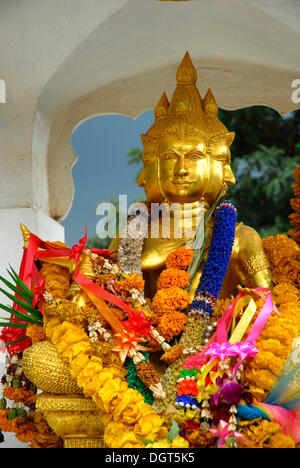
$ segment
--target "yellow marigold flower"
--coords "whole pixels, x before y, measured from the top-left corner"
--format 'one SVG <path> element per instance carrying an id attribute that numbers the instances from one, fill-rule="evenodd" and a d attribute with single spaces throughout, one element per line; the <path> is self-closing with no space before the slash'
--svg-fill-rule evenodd
<path id="1" fill-rule="evenodd" d="M 188 272 L 184 270 L 180 270 L 175 268 L 168 268 L 162 272 L 159 277 L 158 281 L 157 286 L 159 289 L 164 288 L 168 288 L 174 286 L 176 286 L 183 289 L 184 288 L 189 285 L 190 281 L 190 276 Z"/>
<path id="2" fill-rule="evenodd" d="M 56 330 L 60 325 L 60 320 L 57 318 L 46 319 L 48 318 L 46 317 L 45 316 L 44 323 L 44 329 L 47 337 L 51 339 L 52 341 L 52 336 Z"/>
<path id="3" fill-rule="evenodd" d="M 172 444 L 171 443 L 172 448 L 189 448 L 189 444 L 188 441 L 183 438 L 179 436 L 177 436 L 177 437 L 173 439 Z"/>
<path id="4" fill-rule="evenodd" d="M 97 394 L 95 398 L 99 407 L 107 413 L 111 412 L 112 404 L 113 400 L 119 397 L 128 391 L 128 387 L 127 382 L 123 381 L 119 378 L 115 378 L 108 381 L 102 386 L 98 389 Z"/>
<path id="5" fill-rule="evenodd" d="M 285 351 L 281 343 L 278 339 L 274 339 L 270 338 L 271 339 L 266 339 L 258 341 L 257 348 L 261 351 L 266 351 L 270 353 L 272 353 L 276 356 L 283 358 L 285 357 Z"/>
<path id="6" fill-rule="evenodd" d="M 77 382 L 79 386 L 84 388 L 85 390 L 85 387 L 93 378 L 96 375 L 101 373 L 103 368 L 102 367 L 102 362 L 100 358 L 98 358 L 99 360 L 98 362 L 91 359 L 90 359 L 88 363 L 84 368 L 77 376 Z"/>
<path id="7" fill-rule="evenodd" d="M 67 294 L 69 290 L 70 286 L 70 273 L 69 269 L 52 263 L 42 262 L 42 268 L 38 271 L 42 277 L 46 279 L 46 290 L 51 294 L 53 298 L 64 298 Z"/>
<path id="8" fill-rule="evenodd" d="M 255 401 L 259 402 L 263 402 L 265 400 L 267 393 L 268 392 L 264 390 L 260 387 L 258 387 L 250 383 L 249 386 L 249 390 L 253 396 L 254 400 Z"/>
<path id="9" fill-rule="evenodd" d="M 126 425 L 133 425 L 137 423 L 142 416 L 146 416 L 148 414 L 152 414 L 153 412 L 152 408 L 148 405 L 144 403 L 144 400 L 141 394 L 130 388 L 128 388 L 126 392 L 121 393 L 119 397 L 115 400 L 114 414 L 114 418 L 115 422 L 120 422 Z"/>
<path id="10" fill-rule="evenodd" d="M 147 444 L 146 448 L 171 448 L 172 446 L 169 440 L 165 439 L 161 440 L 160 441 Z"/>
<path id="11" fill-rule="evenodd" d="M 268 391 L 270 390 L 274 381 L 276 377 L 270 370 L 262 369 L 255 369 L 248 367 L 246 370 L 246 375 L 247 383 L 249 382 L 258 387 L 261 387 L 263 390 Z"/>
<path id="12" fill-rule="evenodd" d="M 151 440 L 161 439 L 165 437 L 168 431 L 163 425 L 163 418 L 156 413 L 153 412 L 141 417 L 138 422 L 135 426 L 134 431 L 137 436 L 143 438 L 147 438 Z"/>
<path id="13" fill-rule="evenodd" d="M 267 351 L 263 351 L 261 350 L 251 364 L 253 368 L 265 369 L 269 369 L 273 374 L 278 375 L 284 363 L 284 359 L 277 357 L 272 353 Z"/>
<path id="14" fill-rule="evenodd" d="M 281 426 L 277 423 L 271 421 L 263 420 L 258 423 L 256 423 L 244 429 L 244 436 L 248 439 L 254 444 L 256 448 L 262 448 L 268 441 L 272 435 L 276 434 L 278 431 L 281 432 Z"/>
<path id="15" fill-rule="evenodd" d="M 83 370 L 87 365 L 89 361 L 89 356 L 84 354 L 80 354 L 75 357 L 70 364 L 70 371 L 73 377 L 76 378 L 77 378 L 78 374 L 83 371 Z"/>
<path id="16" fill-rule="evenodd" d="M 194 253 L 192 249 L 183 246 L 177 249 L 169 254 L 166 260 L 166 267 L 169 268 L 176 268 L 183 269 L 187 268 L 190 264 Z"/>
<path id="17" fill-rule="evenodd" d="M 295 444 L 294 440 L 290 437 L 282 433 L 278 432 L 270 437 L 268 445 L 269 445 L 273 448 L 295 448 Z"/>
<path id="18" fill-rule="evenodd" d="M 113 448 L 145 448 L 145 444 L 140 440 L 137 438 L 133 432 L 125 432 L 120 440 L 116 440 L 116 442 Z"/>
<path id="19" fill-rule="evenodd" d="M 70 363 L 78 354 L 83 354 L 89 355 L 91 352 L 91 346 L 89 343 L 83 342 L 79 342 L 72 345 L 66 343 L 62 340 L 59 344 L 56 345 L 58 351 L 62 354 L 63 358 L 68 359 Z"/>
<path id="20" fill-rule="evenodd" d="M 287 259 L 292 257 L 296 255 L 300 252 L 300 249 L 294 240 L 283 234 L 279 234 L 275 236 L 270 236 L 263 240 L 264 248 L 271 262 L 276 267 L 283 259 Z"/>
<path id="21" fill-rule="evenodd" d="M 165 289 L 158 290 L 154 297 L 153 296 L 152 306 L 154 313 L 163 314 L 169 312 L 174 312 L 175 310 L 180 311 L 184 310 L 188 305 L 190 301 L 190 297 L 188 293 L 180 288 L 175 286 Z"/>
<path id="22" fill-rule="evenodd" d="M 145 444 L 140 440 L 136 438 L 135 434 L 127 429 L 123 424 L 117 423 L 112 422 L 107 425 L 105 431 L 104 440 L 107 445 L 112 448 L 145 448 Z"/>
<path id="23" fill-rule="evenodd" d="M 293 285 L 292 285 L 289 283 L 282 282 L 274 287 L 273 289 L 273 293 L 277 296 L 287 294 L 292 294 L 299 297 L 300 295 L 300 291 Z"/>

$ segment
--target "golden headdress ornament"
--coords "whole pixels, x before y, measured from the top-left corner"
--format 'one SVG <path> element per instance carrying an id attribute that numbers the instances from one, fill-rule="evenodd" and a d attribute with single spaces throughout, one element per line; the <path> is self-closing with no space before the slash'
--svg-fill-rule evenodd
<path id="1" fill-rule="evenodd" d="M 197 72 L 187 51 L 177 71 L 176 79 L 177 85 L 170 102 L 164 92 L 154 109 L 155 121 L 145 134 L 141 136 L 144 147 L 144 153 L 148 148 L 154 151 L 158 157 L 159 140 L 165 136 L 174 135 L 179 139 L 189 137 L 199 137 L 208 147 L 213 143 L 220 141 L 225 141 L 229 146 L 234 138 L 234 133 L 227 130 L 218 117 L 218 107 L 215 98 L 209 88 L 203 100 L 196 86 L 197 76 Z"/>

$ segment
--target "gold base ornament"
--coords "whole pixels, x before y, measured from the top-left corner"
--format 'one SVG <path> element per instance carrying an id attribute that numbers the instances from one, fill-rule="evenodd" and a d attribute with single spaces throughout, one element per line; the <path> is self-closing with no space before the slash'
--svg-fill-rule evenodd
<path id="1" fill-rule="evenodd" d="M 42 395 L 37 398 L 36 406 L 38 411 L 42 412 L 51 428 L 57 435 L 63 439 L 64 443 L 64 448 L 104 448 L 105 446 L 103 439 L 103 425 L 96 405 L 93 400 L 79 395 Z"/>
<path id="2" fill-rule="evenodd" d="M 103 425 L 100 418 L 98 408 L 92 399 L 84 397 L 76 382 L 71 376 L 67 365 L 62 359 L 55 347 L 50 341 L 46 340 L 35 344 L 24 351 L 22 362 L 23 371 L 28 379 L 35 384 L 37 388 L 48 393 L 39 395 L 36 402 L 36 409 L 42 413 L 51 429 L 64 440 L 64 448 L 101 448 L 105 447 L 103 440 Z"/>

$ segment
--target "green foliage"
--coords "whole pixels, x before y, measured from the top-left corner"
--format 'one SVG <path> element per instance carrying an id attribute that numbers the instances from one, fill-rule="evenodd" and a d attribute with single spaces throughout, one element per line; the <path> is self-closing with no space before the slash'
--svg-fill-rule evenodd
<path id="1" fill-rule="evenodd" d="M 139 170 L 135 175 L 135 180 L 137 181 L 141 170 L 142 168 L 142 154 L 143 150 L 141 148 L 137 147 L 136 148 L 126 151 L 127 163 L 130 165 L 135 164 L 139 166 Z"/>
<path id="2" fill-rule="evenodd" d="M 295 149 L 300 140 L 300 110 L 295 111 L 283 117 L 271 108 L 263 106 L 254 106 L 238 110 L 232 111 L 219 110 L 219 118 L 229 130 L 235 132 L 235 139 L 232 145 L 232 151 L 233 159 L 240 158 L 244 158 L 244 155 L 249 154 L 257 150 L 260 144 L 270 148 L 274 146 L 284 150 L 285 155 L 292 157 L 295 155 Z"/>
<path id="3" fill-rule="evenodd" d="M 294 180 L 293 170 L 298 164 L 298 156 L 291 157 L 285 154 L 284 150 L 274 146 L 270 148 L 263 145 L 259 145 L 257 150 L 241 158 L 236 158 L 232 163 L 232 168 L 236 178 L 237 184 L 229 188 L 229 194 L 228 198 L 237 206 L 238 212 L 238 219 L 258 230 L 262 237 L 280 232 L 285 233 L 290 228 L 288 217 L 290 210 L 290 198 L 294 195 L 291 186 Z"/>

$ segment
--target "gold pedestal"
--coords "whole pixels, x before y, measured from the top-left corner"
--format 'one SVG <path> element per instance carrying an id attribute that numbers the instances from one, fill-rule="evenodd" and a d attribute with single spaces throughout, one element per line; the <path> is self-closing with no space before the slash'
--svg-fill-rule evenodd
<path id="1" fill-rule="evenodd" d="M 43 413 L 49 425 L 56 434 L 64 440 L 64 448 L 104 448 L 105 446 L 103 439 L 103 425 L 99 414 L 99 410 L 93 400 L 79 395 L 40 395 L 37 399 L 36 406 L 37 410 Z"/>

